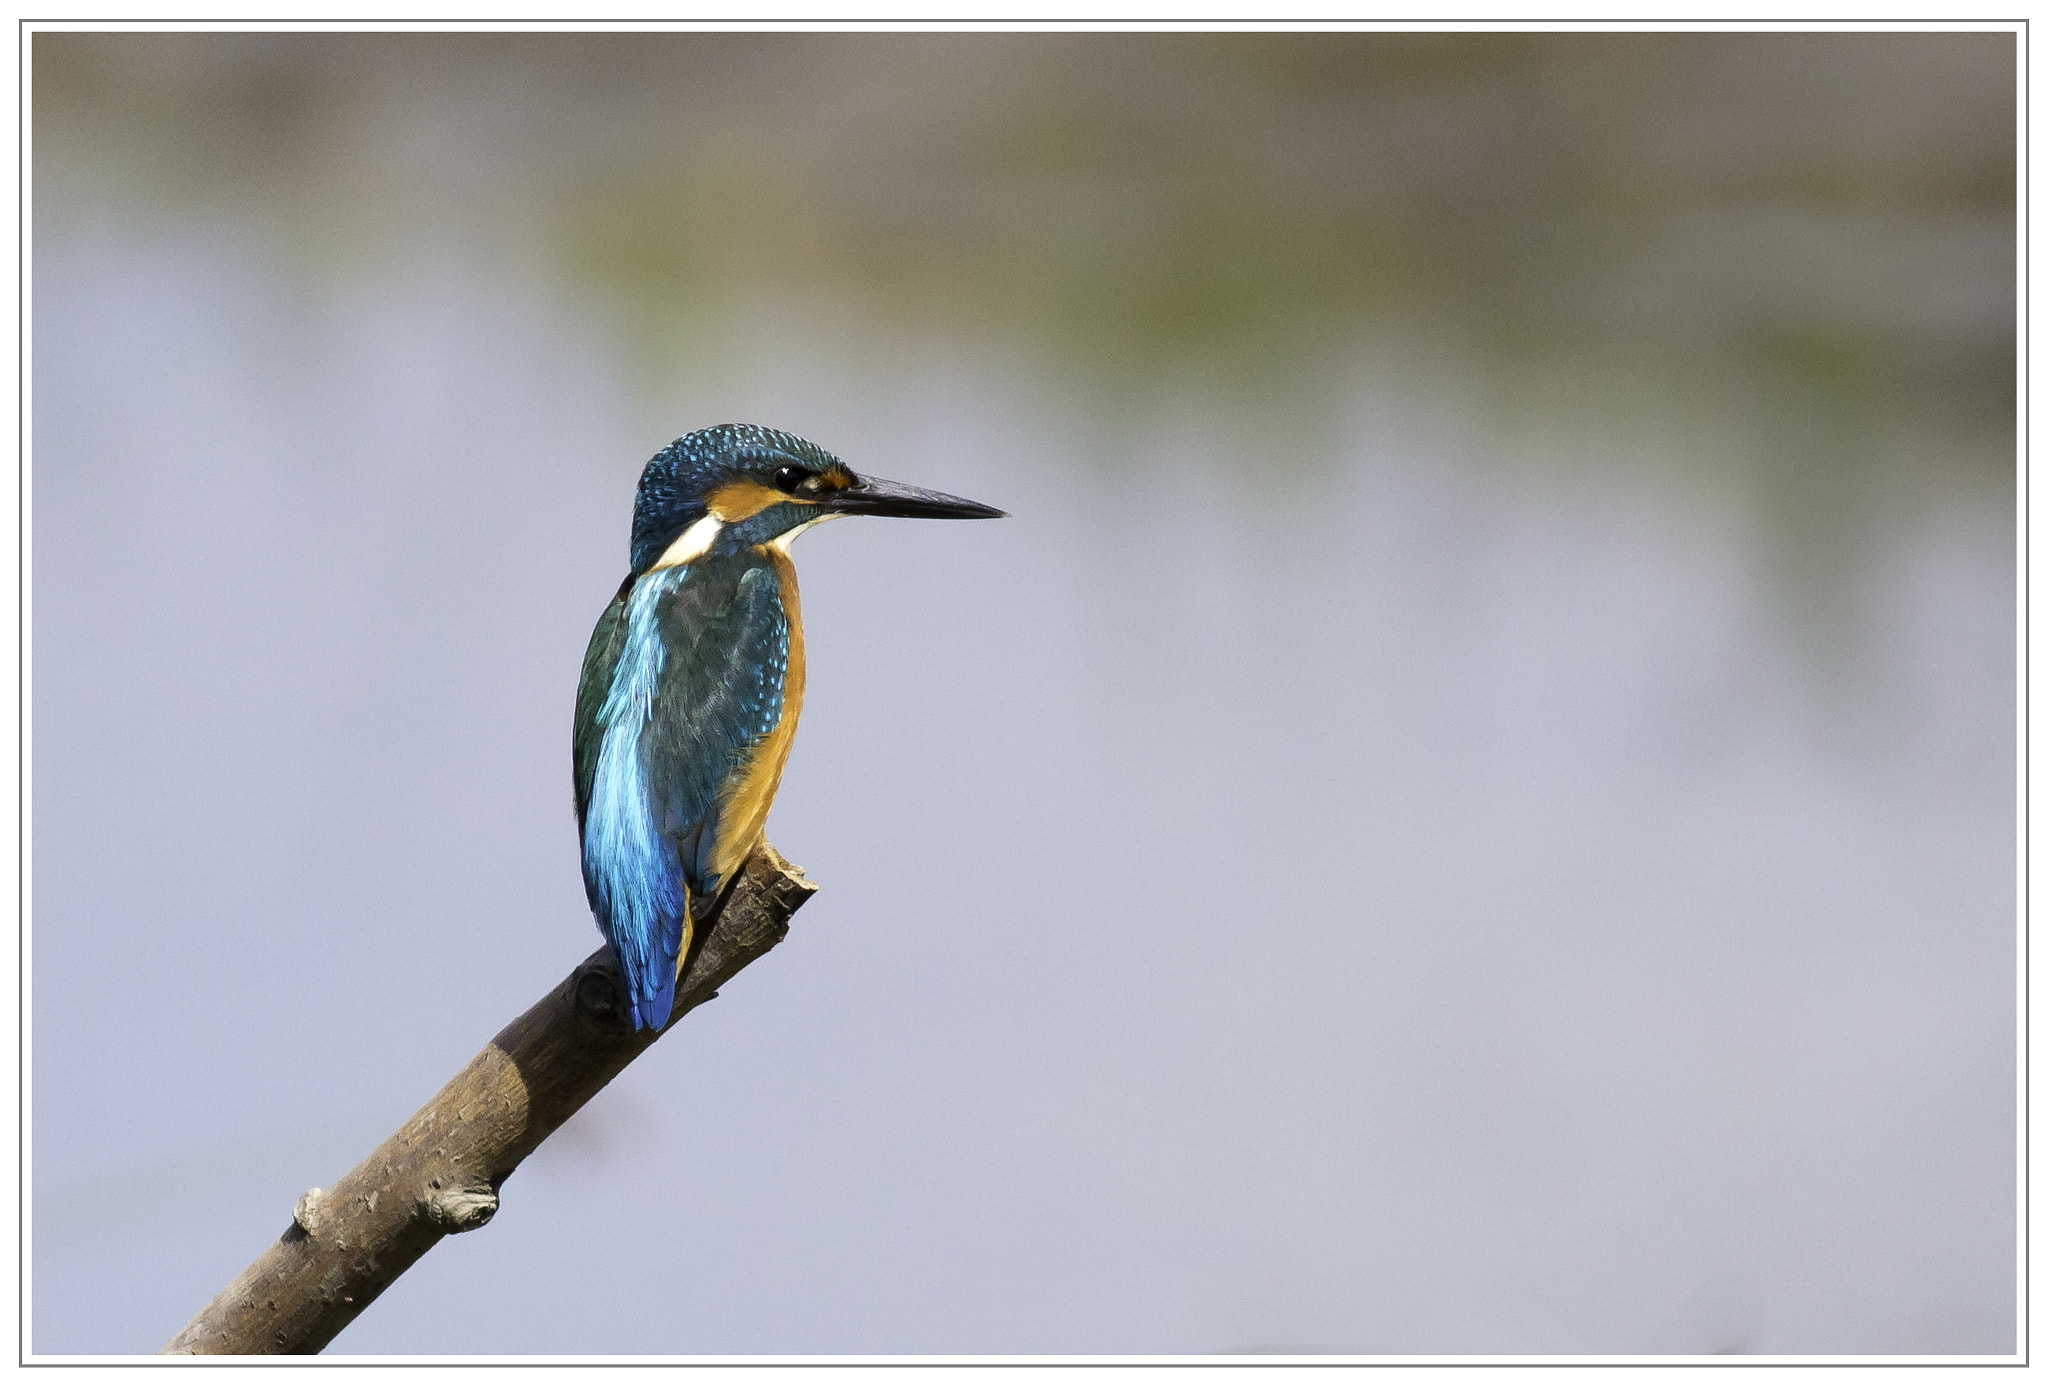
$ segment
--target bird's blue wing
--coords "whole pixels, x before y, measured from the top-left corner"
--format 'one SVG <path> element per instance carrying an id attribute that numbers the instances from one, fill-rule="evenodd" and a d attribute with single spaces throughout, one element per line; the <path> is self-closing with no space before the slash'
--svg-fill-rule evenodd
<path id="1" fill-rule="evenodd" d="M 582 823 L 584 877 L 590 903 L 627 983 L 635 1028 L 665 1025 L 672 1006 L 677 961 L 691 904 L 714 898 L 724 883 L 707 874 L 718 841 L 720 792 L 780 716 L 789 633 L 773 570 L 730 561 L 654 571 L 631 585 L 598 624 L 586 660 L 577 727 L 578 800 Z"/>
<path id="2" fill-rule="evenodd" d="M 697 593 L 688 582 L 669 600 L 663 627 L 673 633 L 650 723 L 643 738 L 657 831 L 675 843 L 691 890 L 703 909 L 724 887 L 712 869 L 724 825 L 719 812 L 727 786 L 745 768 L 754 748 L 775 728 L 782 715 L 790 633 L 776 575 L 768 566 L 735 562 Z"/>

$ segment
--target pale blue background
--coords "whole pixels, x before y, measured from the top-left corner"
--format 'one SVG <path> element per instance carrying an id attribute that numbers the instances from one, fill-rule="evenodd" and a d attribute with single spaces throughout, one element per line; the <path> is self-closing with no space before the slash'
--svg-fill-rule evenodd
<path id="1" fill-rule="evenodd" d="M 1000 524 L 841 523 L 800 542 L 812 696 L 770 833 L 823 887 L 782 946 L 611 1087 L 514 1177 L 488 1230 L 443 1243 L 333 1345 L 373 1353 L 2010 1352 L 2015 1344 L 2014 41 L 2010 35 L 1230 38 L 37 36 L 34 40 L 32 1349 L 151 1352 L 284 1227 L 302 1190 L 332 1182 L 596 942 L 578 882 L 567 754 L 573 681 L 589 627 L 623 574 L 633 481 L 646 457 L 685 428 L 748 419 L 802 432 L 866 470 L 1004 506 Z"/>

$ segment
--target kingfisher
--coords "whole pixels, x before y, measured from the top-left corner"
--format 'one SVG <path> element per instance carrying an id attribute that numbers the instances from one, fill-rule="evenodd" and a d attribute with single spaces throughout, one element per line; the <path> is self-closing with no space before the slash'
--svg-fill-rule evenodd
<path id="1" fill-rule="evenodd" d="M 706 918 L 759 842 L 793 741 L 805 687 L 804 646 L 791 544 L 806 528 L 847 514 L 962 519 L 1003 517 L 1006 512 L 954 496 L 853 473 L 843 462 L 802 437 L 756 425 L 726 424 L 684 435 L 654 455 L 641 474 L 635 500 L 628 575 L 593 630 L 581 670 L 574 725 L 575 798 L 587 900 L 624 980 L 632 1029 L 659 1029 L 667 1023 L 696 922 Z"/>

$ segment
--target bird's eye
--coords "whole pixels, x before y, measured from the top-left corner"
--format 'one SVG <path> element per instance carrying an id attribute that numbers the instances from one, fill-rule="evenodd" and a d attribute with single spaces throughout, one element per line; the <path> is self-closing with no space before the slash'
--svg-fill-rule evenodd
<path id="1" fill-rule="evenodd" d="M 811 476 L 805 468 L 795 465 L 784 465 L 776 470 L 773 479 L 777 488 L 784 492 L 795 494 Z"/>

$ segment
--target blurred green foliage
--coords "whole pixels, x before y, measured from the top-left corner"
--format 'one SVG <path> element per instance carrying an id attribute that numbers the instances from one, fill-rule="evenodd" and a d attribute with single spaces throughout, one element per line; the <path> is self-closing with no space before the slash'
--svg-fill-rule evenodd
<path id="1" fill-rule="evenodd" d="M 1535 428 L 1565 452 L 1582 427 L 1709 435 L 1710 471 L 1751 494 L 1802 547 L 1880 494 L 1911 510 L 1923 484 L 1972 486 L 2010 502 L 2016 393 L 2016 38 L 2009 33 L 947 34 L 34 34 L 35 226 L 40 248 L 62 245 L 96 222 L 256 222 L 323 274 L 394 273 L 429 248 L 490 262 L 608 322 L 650 381 L 697 369 L 767 304 L 799 319 L 837 311 L 877 334 L 1019 340 L 1105 419 L 1140 417 L 1196 393 L 1253 432 L 1279 418 L 1304 432 L 1345 395 L 1359 345 L 1420 360 L 1456 358 L 1495 384 L 1460 403 L 1502 429 Z"/>

